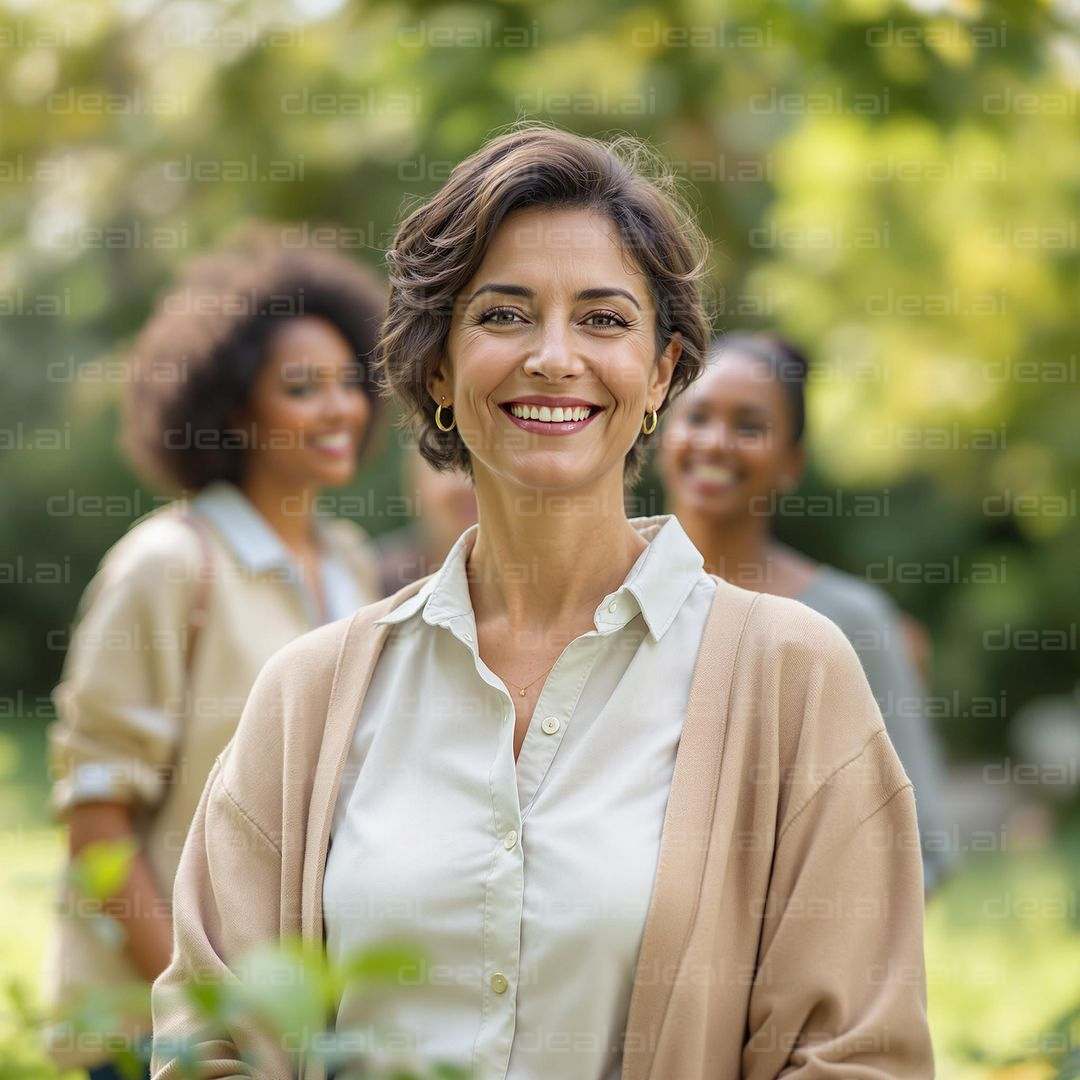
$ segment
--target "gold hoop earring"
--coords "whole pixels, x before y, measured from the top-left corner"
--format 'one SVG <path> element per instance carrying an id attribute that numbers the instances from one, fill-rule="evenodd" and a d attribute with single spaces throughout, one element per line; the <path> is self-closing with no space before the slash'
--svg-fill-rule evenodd
<path id="1" fill-rule="evenodd" d="M 454 429 L 456 425 L 456 416 L 448 426 L 443 426 L 441 415 L 446 400 L 442 398 L 442 403 L 435 409 L 435 423 L 439 430 L 444 432 L 448 432 Z"/>
<path id="2" fill-rule="evenodd" d="M 645 425 L 647 420 L 643 419 L 642 424 L 642 432 L 646 435 L 652 434 L 655 430 L 658 422 L 656 409 L 651 410 L 652 416 L 652 426 L 647 428 Z"/>

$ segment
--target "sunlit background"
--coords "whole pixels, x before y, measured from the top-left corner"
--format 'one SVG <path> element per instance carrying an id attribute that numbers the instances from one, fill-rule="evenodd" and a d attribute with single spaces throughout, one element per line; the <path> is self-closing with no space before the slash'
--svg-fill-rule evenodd
<path id="1" fill-rule="evenodd" d="M 248 218 L 338 226 L 349 254 L 378 267 L 403 207 L 432 190 L 493 131 L 528 115 L 589 135 L 629 131 L 645 137 L 675 166 L 714 246 L 710 283 L 718 328 L 780 328 L 810 352 L 810 472 L 777 521 L 786 541 L 880 585 L 933 636 L 931 712 L 950 759 L 951 844 L 963 866 L 931 900 L 926 921 L 930 1014 L 942 1078 L 1079 1076 L 1080 682 L 1076 640 L 1080 593 L 1077 493 L 1080 465 L 1077 305 L 1080 300 L 1080 6 L 1073 2 L 827 0 L 504 4 L 99 2 L 0 4 L 0 256 L 2 613 L 0 617 L 0 1071 L 5 1076 L 51 1076 L 31 1031 L 63 837 L 45 816 L 44 730 L 75 604 L 105 549 L 156 502 L 125 466 L 116 444 L 123 355 L 177 266 Z M 395 525 L 379 509 L 397 485 L 398 439 L 394 431 L 354 485 L 371 534 Z M 837 496 L 882 498 L 888 512 L 858 519 L 836 513 Z M 650 513 L 664 509 L 652 467 L 636 491 Z"/>

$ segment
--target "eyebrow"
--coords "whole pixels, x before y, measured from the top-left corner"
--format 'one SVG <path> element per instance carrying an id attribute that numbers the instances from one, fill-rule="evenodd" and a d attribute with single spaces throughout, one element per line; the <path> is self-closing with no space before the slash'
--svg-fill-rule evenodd
<path id="1" fill-rule="evenodd" d="M 535 299 L 537 294 L 535 290 L 523 286 L 501 283 L 491 283 L 480 287 L 466 299 L 466 306 L 483 293 L 493 292 L 520 297 L 527 299 Z M 641 312 L 641 305 L 631 293 L 624 289 L 616 287 L 600 287 L 580 291 L 575 299 L 579 301 L 584 300 L 595 300 L 615 296 L 620 296 L 628 300 Z"/>
<path id="2" fill-rule="evenodd" d="M 768 419 L 770 415 L 769 410 L 762 406 L 755 404 L 739 404 L 734 407 L 734 412 L 736 416 L 744 417 L 747 416 L 758 416 Z M 705 401 L 687 401 L 687 406 L 689 411 L 700 408 L 710 408 Z"/>

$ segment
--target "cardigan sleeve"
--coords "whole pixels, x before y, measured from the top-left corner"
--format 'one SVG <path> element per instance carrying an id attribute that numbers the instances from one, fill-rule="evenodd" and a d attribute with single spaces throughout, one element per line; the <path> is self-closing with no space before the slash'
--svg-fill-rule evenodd
<path id="1" fill-rule="evenodd" d="M 257 977 L 266 968 L 247 963 L 253 949 L 300 936 L 303 902 L 302 881 L 307 820 L 333 680 L 345 632 L 352 620 L 342 619 L 302 635 L 278 649 L 262 667 L 251 688 L 234 735 L 218 757 L 203 790 L 180 857 L 173 892 L 174 947 L 171 962 L 152 985 L 153 1028 L 152 1075 L 155 1080 L 220 1080 L 247 1076 L 265 1080 L 293 1080 L 308 1038 L 302 1016 L 293 1030 L 267 1032 L 250 1009 L 233 1009 L 211 1024 L 193 1000 L 208 995 L 207 987 L 245 982 L 257 1001 L 264 1001 L 267 984 Z M 271 964 L 270 978 L 281 977 Z"/>
<path id="2" fill-rule="evenodd" d="M 152 1074 L 155 1080 L 220 1080 L 243 1077 L 290 1077 L 288 1065 L 271 1066 L 279 1052 L 244 1016 L 233 1017 L 227 1026 L 216 1027 L 203 1018 L 191 995 L 195 991 L 239 981 L 234 961 L 247 949 L 278 935 L 277 897 L 280 890 L 280 852 L 223 787 L 220 756 L 205 788 L 182 853 L 173 893 L 174 945 L 171 963 L 152 985 L 153 1039 Z M 226 898 L 239 887 L 254 901 L 239 908 Z"/>
<path id="3" fill-rule="evenodd" d="M 270 765 L 271 754 L 257 762 L 249 738 L 262 717 L 264 730 L 275 722 L 276 670 L 272 661 L 256 679 L 241 718 L 245 736 L 236 735 L 218 757 L 206 783 L 181 855 L 173 891 L 174 946 L 171 962 L 152 986 L 153 1040 L 152 1073 L 154 1080 L 212 1080 L 256 1076 L 263 1080 L 288 1080 L 294 1073 L 280 1047 L 254 1025 L 250 1016 L 237 1014 L 215 1027 L 195 1005 L 193 992 L 205 995 L 211 987 L 238 982 L 243 955 L 258 945 L 277 940 L 281 932 L 282 865 L 280 832 L 258 821 L 229 788 L 230 765 L 251 777 Z M 229 760 L 239 754 L 249 760 Z M 274 784 L 264 772 L 264 783 Z"/>
<path id="4" fill-rule="evenodd" d="M 53 698 L 58 719 L 48 727 L 50 770 L 53 783 L 48 807 L 60 819 L 71 807 L 86 801 L 112 801 L 153 808 L 163 797 L 181 734 L 182 704 L 186 684 L 185 661 L 189 629 L 187 622 L 196 592 L 194 568 L 199 565 L 198 540 L 186 525 L 159 519 L 141 522 L 109 550 L 80 601 L 76 627 Z"/>
<path id="5" fill-rule="evenodd" d="M 774 848 L 772 873 L 763 907 L 757 970 L 751 992 L 742 1067 L 745 1080 L 850 1078 L 858 1080 L 933 1077 L 934 1065 L 927 1018 L 923 936 L 923 874 L 913 790 L 885 730 L 881 714 L 854 651 L 841 632 L 818 626 L 823 633 L 802 678 L 792 678 L 786 707 L 802 711 L 789 793 Z"/>

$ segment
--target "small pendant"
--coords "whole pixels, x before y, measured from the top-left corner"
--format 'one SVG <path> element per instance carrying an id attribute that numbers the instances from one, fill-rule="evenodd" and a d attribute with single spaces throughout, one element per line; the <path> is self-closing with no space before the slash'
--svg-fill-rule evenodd
<path id="1" fill-rule="evenodd" d="M 525 689 L 523 689 L 519 692 L 521 697 L 525 697 L 526 693 Z"/>

